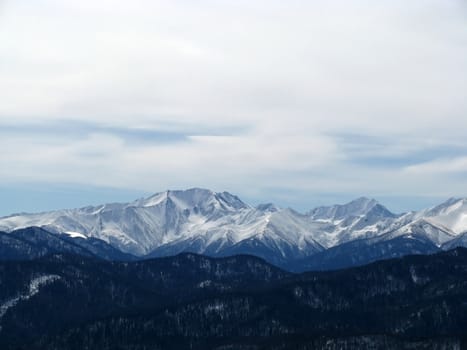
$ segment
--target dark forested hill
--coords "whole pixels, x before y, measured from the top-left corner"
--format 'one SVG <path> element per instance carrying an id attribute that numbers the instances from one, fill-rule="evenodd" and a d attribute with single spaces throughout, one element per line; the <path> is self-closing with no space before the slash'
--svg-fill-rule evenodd
<path id="1" fill-rule="evenodd" d="M 0 232 L 0 260 L 28 260 L 37 258 L 55 253 L 66 253 L 80 255 L 88 257 L 96 257 L 107 260 L 136 260 L 136 258 L 130 254 L 124 253 L 102 240 L 94 238 L 74 238 L 64 234 L 55 234 L 39 227 L 26 227 L 28 228 L 19 229 L 10 233 Z"/>
<path id="2" fill-rule="evenodd" d="M 463 338 L 467 332 L 467 249 L 459 249 L 427 256 L 412 256 L 379 262 L 357 268 L 329 272 L 287 273 L 255 257 L 243 256 L 215 259 L 192 254 L 134 262 L 112 262 L 74 255 L 53 255 L 30 261 L 9 261 L 0 263 L 0 349 L 343 349 L 454 349 L 462 347 Z"/>

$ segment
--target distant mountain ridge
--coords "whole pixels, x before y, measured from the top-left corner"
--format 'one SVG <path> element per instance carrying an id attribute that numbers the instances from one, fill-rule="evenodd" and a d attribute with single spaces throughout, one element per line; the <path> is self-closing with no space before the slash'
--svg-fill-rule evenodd
<path id="1" fill-rule="evenodd" d="M 104 250 L 112 248 L 122 253 L 143 257 L 153 257 L 173 255 L 183 252 L 191 252 L 213 256 L 223 256 L 239 254 L 253 254 L 281 267 L 303 270 L 299 267 L 326 269 L 332 266 L 343 267 L 413 253 L 431 253 L 435 251 L 467 245 L 467 199 L 451 199 L 433 208 L 396 215 L 375 200 L 362 197 L 346 204 L 315 208 L 304 214 L 289 208 L 280 208 L 270 203 L 254 207 L 245 203 L 238 197 L 227 192 L 214 192 L 206 189 L 194 188 L 187 190 L 166 191 L 128 203 L 116 203 L 32 214 L 18 214 L 0 218 L 0 230 L 13 235 L 20 229 L 39 227 L 46 231 L 66 237 L 84 248 L 87 238 L 108 245 Z M 422 244 L 413 244 L 415 236 Z M 100 254 L 100 249 L 94 249 L 96 255 Z M 338 260 L 348 265 L 335 264 Z M 333 260 L 328 266 L 322 263 Z M 320 264 L 314 263 L 320 256 Z M 113 252 L 109 256 L 119 256 Z"/>

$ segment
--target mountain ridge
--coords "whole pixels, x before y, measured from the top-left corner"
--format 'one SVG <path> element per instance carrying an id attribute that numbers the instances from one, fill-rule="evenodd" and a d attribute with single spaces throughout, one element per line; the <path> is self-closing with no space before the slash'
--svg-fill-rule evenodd
<path id="1" fill-rule="evenodd" d="M 398 252 L 411 253 L 409 238 L 412 233 L 424 237 L 438 248 L 453 247 L 448 243 L 467 244 L 467 240 L 459 238 L 467 231 L 467 200 L 460 198 L 452 198 L 434 207 L 416 212 L 394 214 L 374 199 L 361 197 L 347 203 L 330 206 L 321 206 L 304 213 L 300 213 L 290 208 L 281 208 L 271 203 L 254 206 L 244 203 L 239 197 L 227 192 L 217 192 L 200 188 L 192 188 L 187 190 L 169 190 L 126 203 L 113 203 L 32 214 L 20 214 L 0 218 L 0 230 L 11 233 L 18 229 L 36 226 L 58 235 L 65 234 L 72 240 L 90 238 L 99 240 L 125 253 L 142 257 L 155 257 L 175 254 L 186 251 L 214 256 L 222 256 L 246 253 L 255 254 L 281 267 L 288 267 L 292 261 L 300 261 L 318 254 L 324 257 L 327 253 L 335 255 L 336 250 L 332 249 L 351 242 L 363 242 L 364 246 L 370 246 L 366 256 L 352 259 L 363 263 L 388 257 L 388 241 L 398 242 L 401 246 L 391 250 L 398 257 Z M 359 251 L 348 251 L 344 254 L 359 254 Z M 433 248 L 426 246 L 427 252 L 432 252 Z M 395 240 L 398 236 L 407 238 Z"/>

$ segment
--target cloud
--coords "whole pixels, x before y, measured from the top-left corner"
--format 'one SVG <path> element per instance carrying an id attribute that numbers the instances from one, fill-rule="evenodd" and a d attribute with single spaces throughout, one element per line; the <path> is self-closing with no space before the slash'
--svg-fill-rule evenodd
<path id="1" fill-rule="evenodd" d="M 252 197 L 269 198 L 268 193 L 282 193 L 288 190 L 296 196 L 308 197 L 326 192 L 383 196 L 394 193 L 448 195 L 464 191 L 466 183 L 459 179 L 443 189 L 433 189 L 434 181 L 417 181 L 414 174 L 420 169 L 431 174 L 439 167 L 450 169 L 467 154 L 464 132 L 467 127 L 466 73 L 467 47 L 465 5 L 462 1 L 418 0 L 409 2 L 400 0 L 373 2 L 365 0 L 261 1 L 111 1 L 17 0 L 4 3 L 0 25 L 0 92 L 0 181 L 14 183 L 25 181 L 59 182 L 131 188 L 148 191 L 197 186 L 227 189 Z"/>
<path id="2" fill-rule="evenodd" d="M 322 166 L 332 161 L 334 146 L 331 140 L 319 136 L 303 138 L 298 138 L 294 135 L 283 135 L 275 142 L 271 142 L 271 134 L 262 130 L 248 131 L 231 135 L 213 134 L 169 134 L 136 130 L 107 129 L 89 125 L 63 130 L 53 124 L 49 126 L 23 128 L 17 127 L 4 133 L 0 141 L 0 162 L 9 166 L 3 168 L 1 174 L 5 180 L 11 181 L 21 179 L 31 181 L 64 181 L 100 185 L 129 186 L 140 189 L 162 186 L 176 187 L 177 182 L 221 185 L 225 183 L 239 186 L 247 181 L 252 183 L 267 182 L 269 177 L 274 178 L 276 172 L 288 172 L 303 171 Z M 57 132 L 58 136 L 51 136 L 52 132 Z"/>
<path id="3" fill-rule="evenodd" d="M 445 158 L 437 159 L 409 166 L 405 170 L 409 173 L 421 175 L 433 175 L 456 174 L 460 174 L 465 175 L 467 172 L 467 156 L 460 156 L 462 157 Z"/>

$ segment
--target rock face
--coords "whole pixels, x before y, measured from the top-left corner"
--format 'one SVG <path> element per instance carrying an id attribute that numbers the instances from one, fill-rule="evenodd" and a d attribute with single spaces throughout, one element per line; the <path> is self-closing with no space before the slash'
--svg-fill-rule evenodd
<path id="1" fill-rule="evenodd" d="M 112 262 L 76 255 L 52 255 L 30 262 L 0 262 L 0 348 L 5 350 L 20 349 L 123 349 L 307 349 L 460 349 L 464 342 L 467 316 L 467 249 L 458 249 L 427 256 L 413 256 L 383 261 L 362 267 L 337 271 L 296 274 L 285 272 L 258 258 L 244 255 L 226 258 L 212 258 L 186 253 L 177 256 L 132 262 Z"/>
<path id="2" fill-rule="evenodd" d="M 12 244 L 24 253 L 33 248 L 19 248 L 20 243 L 14 240 L 20 229 L 34 226 L 58 235 L 62 238 L 68 237 L 68 242 L 107 258 L 125 259 L 119 253 L 141 257 L 153 257 L 173 255 L 182 252 L 192 252 L 214 256 L 224 256 L 238 254 L 253 254 L 284 268 L 299 270 L 314 268 L 325 269 L 363 264 L 376 260 L 414 253 L 429 253 L 466 244 L 467 222 L 467 199 L 451 199 L 440 205 L 430 209 L 396 215 L 374 200 L 361 197 L 347 204 L 316 208 L 303 215 L 291 209 L 283 209 L 271 204 L 264 204 L 253 207 L 243 202 L 236 196 L 226 192 L 218 193 L 208 190 L 195 188 L 183 191 L 168 191 L 128 203 L 116 203 L 84 208 L 63 210 L 34 214 L 20 214 L 0 218 L 0 229 L 13 237 L 1 236 L 5 245 Z M 32 257 L 44 254 L 30 252 Z"/>

